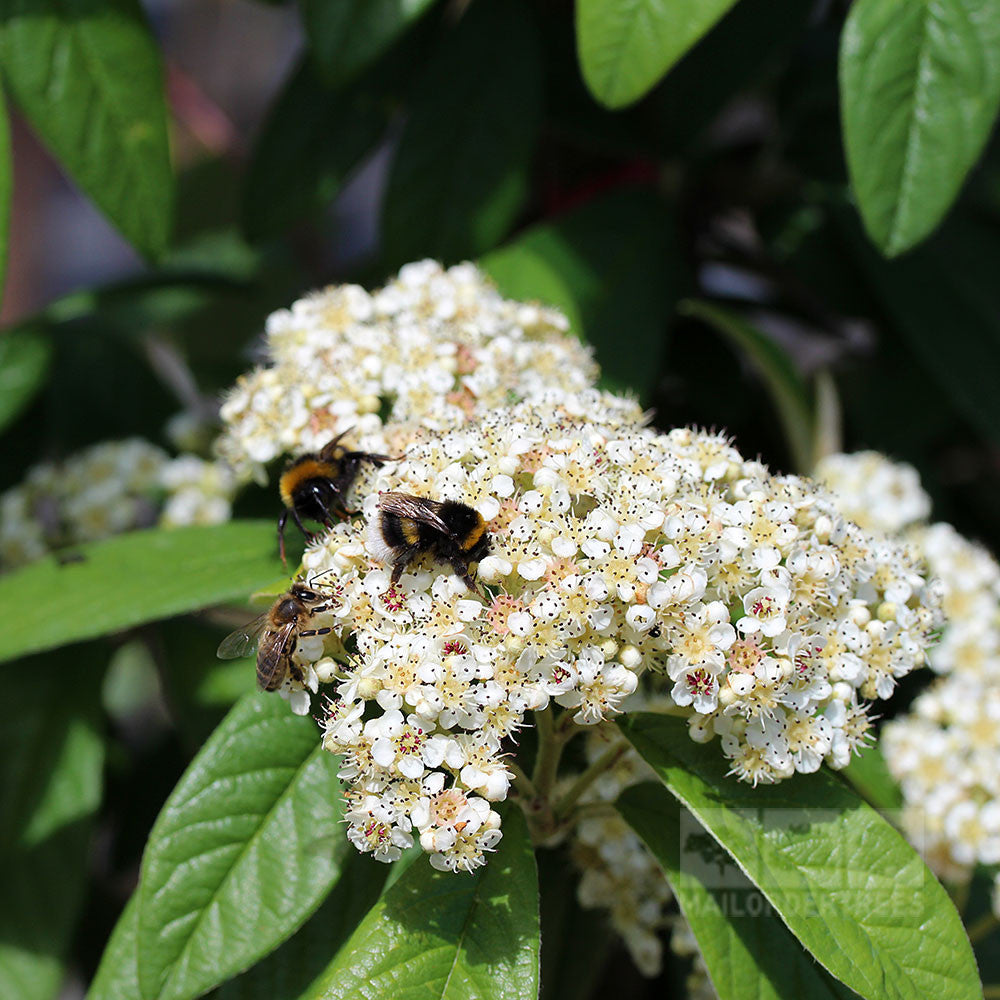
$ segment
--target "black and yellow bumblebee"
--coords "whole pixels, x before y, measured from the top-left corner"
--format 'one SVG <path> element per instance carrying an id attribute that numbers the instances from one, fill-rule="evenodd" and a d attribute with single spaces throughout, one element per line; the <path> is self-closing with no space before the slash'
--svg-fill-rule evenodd
<path id="1" fill-rule="evenodd" d="M 479 593 L 469 565 L 482 559 L 490 552 L 490 540 L 485 520 L 475 509 L 457 501 L 436 501 L 398 492 L 386 492 L 379 495 L 376 518 L 369 525 L 368 548 L 380 561 L 393 565 L 391 581 L 395 584 L 408 564 L 421 553 L 429 553 L 435 558 L 449 563 L 471 591 Z"/>
<path id="2" fill-rule="evenodd" d="M 279 492 L 285 508 L 278 521 L 279 554 L 285 563 L 284 530 L 290 515 L 308 542 L 314 537 L 301 522 L 305 518 L 330 527 L 336 518 L 344 519 L 356 512 L 347 509 L 343 499 L 356 478 L 364 461 L 377 466 L 399 459 L 384 455 L 350 450 L 339 443 L 349 430 L 336 436 L 317 453 L 304 454 L 291 462 L 282 474 L 279 481 Z"/>

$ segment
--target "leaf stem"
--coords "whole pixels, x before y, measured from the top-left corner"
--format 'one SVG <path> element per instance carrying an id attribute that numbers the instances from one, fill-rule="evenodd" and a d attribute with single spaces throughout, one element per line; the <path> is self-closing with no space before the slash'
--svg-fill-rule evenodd
<path id="1" fill-rule="evenodd" d="M 618 740 L 606 749 L 573 783 L 565 794 L 554 807 L 555 816 L 558 821 L 568 815 L 580 798 L 598 777 L 615 765 L 627 750 L 629 745 L 626 740 Z"/>
<path id="2" fill-rule="evenodd" d="M 967 934 L 971 943 L 975 944 L 988 936 L 1000 926 L 1000 921 L 995 914 L 991 912 L 987 912 L 967 927 Z"/>
<path id="3" fill-rule="evenodd" d="M 534 799 L 538 798 L 538 793 L 534 784 L 520 766 L 512 761 L 508 761 L 506 765 L 508 770 L 513 773 L 515 782 L 525 799 Z"/>

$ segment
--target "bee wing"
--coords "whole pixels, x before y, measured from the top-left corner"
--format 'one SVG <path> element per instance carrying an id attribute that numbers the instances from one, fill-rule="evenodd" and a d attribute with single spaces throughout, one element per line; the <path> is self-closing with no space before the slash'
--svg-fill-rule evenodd
<path id="1" fill-rule="evenodd" d="M 437 513 L 441 506 L 439 502 L 399 492 L 386 492 L 379 495 L 378 502 L 378 509 L 425 524 L 446 535 L 450 534 L 451 530 Z"/>
<path id="2" fill-rule="evenodd" d="M 265 691 L 275 691 L 284 679 L 287 662 L 297 635 L 296 624 L 293 620 L 274 632 L 269 632 L 268 637 L 261 645 L 258 655 L 256 673 L 258 686 Z"/>
<path id="3" fill-rule="evenodd" d="M 265 612 L 243 627 L 233 632 L 223 639 L 217 650 L 217 657 L 221 659 L 239 658 L 253 654 L 257 648 L 258 643 L 267 621 L 268 613 Z"/>

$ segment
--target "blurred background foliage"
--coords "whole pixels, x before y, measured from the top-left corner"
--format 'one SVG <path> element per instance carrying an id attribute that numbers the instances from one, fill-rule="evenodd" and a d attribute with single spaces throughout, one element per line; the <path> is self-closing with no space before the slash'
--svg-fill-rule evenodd
<path id="1" fill-rule="evenodd" d="M 728 429 L 742 449 L 783 470 L 807 471 L 822 450 L 874 448 L 916 465 L 935 501 L 935 516 L 1000 549 L 995 499 L 1000 481 L 1000 146 L 989 138 L 1000 97 L 1000 2 L 960 0 L 684 0 L 670 5 L 639 0 L 301 0 L 300 4 L 215 0 L 1 0 L 0 59 L 7 111 L 0 119 L 0 262 L 7 262 L 0 355 L 1 490 L 19 482 L 31 465 L 110 438 L 140 435 L 162 444 L 165 422 L 182 408 L 211 413 L 216 396 L 250 365 L 265 316 L 319 285 L 347 280 L 375 286 L 410 259 L 478 260 L 506 294 L 558 304 L 596 351 L 608 386 L 636 391 L 661 427 L 690 423 Z M 26 997 L 81 994 L 134 881 L 145 837 L 169 789 L 224 711 L 254 680 L 245 663 L 216 664 L 217 639 L 246 615 L 222 611 L 166 622 L 10 665 L 3 732 L 5 837 L 22 814 L 44 825 L 46 810 L 61 802 L 61 840 L 44 842 L 67 871 L 36 855 L 8 872 L 10 898 L 30 898 L 42 870 L 55 882 L 44 906 L 0 917 L 0 995 Z M 557 859 L 543 872 L 545 939 L 594 942 L 586 951 L 621 996 L 658 996 L 607 943 L 598 918 L 575 908 Z M 17 584 L 4 589 L 4 619 L 29 615 L 39 631 L 60 614 L 58 585 L 19 600 Z M 554 946 L 544 954 L 548 999 L 584 995 L 579 967 Z M 64 752 L 80 772 L 71 787 L 34 801 L 31 779 Z M 262 490 L 242 497 L 237 515 L 272 517 L 277 498 Z M 12 940 L 40 960 L 26 971 L 12 959 Z M 56 672 L 59 691 L 42 690 L 24 678 Z M 42 712 L 54 702 L 79 708 L 54 718 Z"/>

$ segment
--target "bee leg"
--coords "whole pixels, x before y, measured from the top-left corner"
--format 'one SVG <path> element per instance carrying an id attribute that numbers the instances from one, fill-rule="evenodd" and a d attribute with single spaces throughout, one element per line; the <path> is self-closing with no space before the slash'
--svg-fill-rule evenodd
<path id="1" fill-rule="evenodd" d="M 311 544 L 314 539 L 314 535 L 306 529 L 297 511 L 292 507 L 291 515 L 297 526 L 304 536 L 307 544 Z"/>
<path id="2" fill-rule="evenodd" d="M 285 542 L 284 533 L 288 518 L 288 511 L 286 508 L 279 517 L 277 530 L 279 545 L 279 554 L 284 567 L 287 569 L 287 562 L 285 548 Z"/>
<path id="3" fill-rule="evenodd" d="M 468 589 L 473 593 L 482 598 L 484 597 L 475 580 L 472 576 L 469 571 L 468 565 L 461 560 L 452 561 L 452 565 L 455 572 L 463 581 Z"/>
<path id="4" fill-rule="evenodd" d="M 397 584 L 403 571 L 415 556 L 418 550 L 414 546 L 409 546 L 402 551 L 395 559 L 393 563 L 393 568 L 390 581 L 393 586 Z"/>
<path id="5" fill-rule="evenodd" d="M 301 637 L 320 636 L 329 634 L 333 631 L 333 627 L 324 627 L 319 629 L 305 630 L 300 630 L 297 634 Z"/>
<path id="6" fill-rule="evenodd" d="M 313 492 L 314 499 L 317 505 L 322 511 L 324 515 L 324 523 L 328 528 L 334 525 L 338 515 L 337 506 L 333 505 L 333 513 L 327 503 L 324 491 L 317 487 Z"/>

